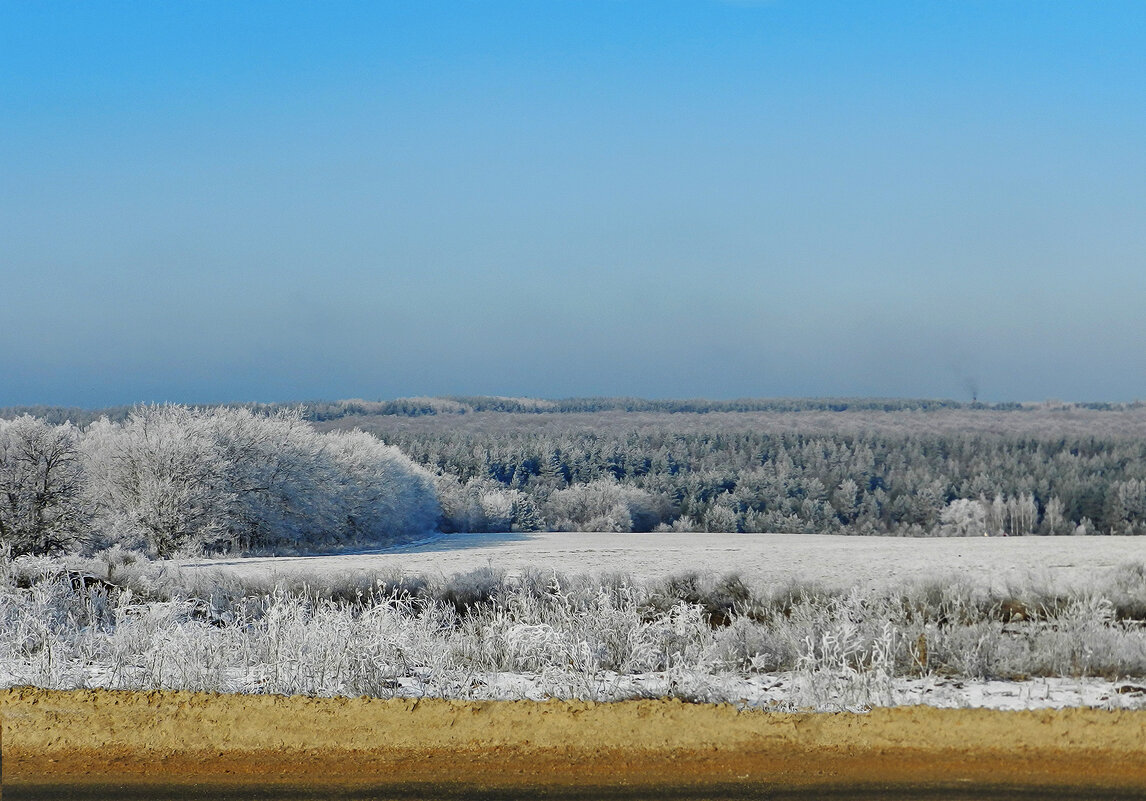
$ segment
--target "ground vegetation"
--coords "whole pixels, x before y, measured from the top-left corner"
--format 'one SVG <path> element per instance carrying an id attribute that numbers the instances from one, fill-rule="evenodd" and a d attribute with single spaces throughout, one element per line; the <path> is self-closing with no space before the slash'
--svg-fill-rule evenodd
<path id="1" fill-rule="evenodd" d="M 490 566 L 448 577 L 369 573 L 328 577 L 239 577 L 183 570 L 115 548 L 91 559 L 30 557 L 0 560 L 0 686 L 31 684 L 51 688 L 177 689 L 253 693 L 481 698 L 547 697 L 610 700 L 646 696 L 777 705 L 787 708 L 837 709 L 892 705 L 906 700 L 903 680 L 1020 680 L 1099 677 L 1122 681 L 1109 703 L 1132 703 L 1146 692 L 1146 567 L 1129 563 L 1113 571 L 1099 586 L 1066 589 L 1025 582 L 999 591 L 965 578 L 904 582 L 887 588 L 827 587 L 806 580 L 764 587 L 740 576 L 688 573 L 639 582 L 620 574 L 585 577 L 536 569 L 510 573 Z"/>

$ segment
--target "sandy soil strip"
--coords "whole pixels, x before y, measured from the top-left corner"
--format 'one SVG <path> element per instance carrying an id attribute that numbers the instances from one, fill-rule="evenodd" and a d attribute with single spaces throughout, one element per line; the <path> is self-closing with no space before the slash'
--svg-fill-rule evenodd
<path id="1" fill-rule="evenodd" d="M 178 692 L 54 691 L 17 687 L 0 693 L 4 785 L 12 789 L 50 786 L 212 784 L 397 788 L 444 783 L 473 788 L 644 787 L 648 788 L 967 787 L 1100 788 L 1146 794 L 1146 712 L 1076 709 L 1009 712 L 902 707 L 862 714 L 779 714 L 673 701 L 639 701 L 605 704 L 582 702 L 480 702 L 215 695 Z"/>

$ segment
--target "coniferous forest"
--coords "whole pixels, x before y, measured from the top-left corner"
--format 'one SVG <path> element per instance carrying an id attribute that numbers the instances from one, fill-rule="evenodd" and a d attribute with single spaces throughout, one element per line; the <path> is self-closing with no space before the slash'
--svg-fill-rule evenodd
<path id="1" fill-rule="evenodd" d="M 552 530 L 817 533 L 914 536 L 1146 534 L 1146 404 L 962 404 L 948 401 L 840 400 L 649 401 L 637 399 L 548 400 L 456 397 L 219 407 L 129 407 L 91 411 L 43 407 L 0 410 L 0 537 L 17 552 L 45 553 L 121 545 L 162 555 L 187 550 L 308 549 L 342 544 L 389 543 L 435 526 L 444 531 Z"/>

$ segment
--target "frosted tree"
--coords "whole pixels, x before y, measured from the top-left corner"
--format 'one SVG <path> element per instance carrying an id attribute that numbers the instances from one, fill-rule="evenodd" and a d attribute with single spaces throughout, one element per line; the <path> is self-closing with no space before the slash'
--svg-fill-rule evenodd
<path id="1" fill-rule="evenodd" d="M 352 541 L 380 543 L 433 530 L 442 514 L 432 476 L 427 470 L 415 464 L 397 448 L 382 442 L 372 435 L 359 431 L 326 433 L 322 435 L 324 450 L 331 468 L 325 475 L 333 477 L 336 485 L 327 492 L 334 501 L 339 521 L 342 525 L 341 538 Z"/>
<path id="2" fill-rule="evenodd" d="M 1005 536 L 1006 532 L 1007 510 L 1005 497 L 1001 494 L 996 494 L 993 500 L 989 502 L 981 501 L 985 504 L 986 516 L 986 529 L 988 534 L 995 535 Z"/>
<path id="3" fill-rule="evenodd" d="M 1046 533 L 1052 535 L 1056 535 L 1066 533 L 1066 520 L 1064 514 L 1064 503 L 1056 496 L 1054 496 L 1047 502 L 1043 517 L 1043 527 Z"/>
<path id="4" fill-rule="evenodd" d="M 25 415 L 13 420 L 0 420 L 0 544 L 8 546 L 13 554 L 41 554 L 72 549 L 81 542 L 86 532 L 87 514 L 81 497 L 83 472 L 75 428 L 69 424 L 54 426 Z"/>
<path id="5" fill-rule="evenodd" d="M 1133 534 L 1146 518 L 1146 482 L 1138 479 L 1114 482 L 1108 491 L 1105 512 L 1112 534 Z"/>
<path id="6" fill-rule="evenodd" d="M 739 530 L 739 516 L 735 508 L 733 508 L 730 493 L 723 493 L 706 511 L 703 518 L 704 528 L 706 532 L 735 532 Z"/>
<path id="7" fill-rule="evenodd" d="M 536 521 L 518 521 L 519 516 L 529 517 L 529 510 L 536 514 L 526 497 L 521 491 L 508 488 L 489 478 L 472 478 L 463 485 L 451 476 L 442 476 L 438 479 L 439 495 L 442 505 L 443 526 L 451 531 L 479 532 L 508 531 L 522 522 L 536 525 Z"/>
<path id="8" fill-rule="evenodd" d="M 1038 521 L 1038 509 L 1032 493 L 1026 493 L 1007 499 L 1006 508 L 1008 531 L 1012 536 L 1027 535 L 1033 533 Z"/>
<path id="9" fill-rule="evenodd" d="M 88 428 L 81 442 L 90 475 L 84 491 L 93 512 L 98 545 L 118 543 L 130 548 L 147 549 L 162 558 L 222 538 L 228 531 L 228 510 L 234 502 L 233 465 L 226 463 L 206 415 L 177 405 L 139 408 L 121 425 L 102 419 Z"/>
<path id="10" fill-rule="evenodd" d="M 949 502 L 940 514 L 940 533 L 946 536 L 964 537 L 969 536 L 981 536 L 987 533 L 987 505 L 983 501 L 961 498 Z"/>
<path id="11" fill-rule="evenodd" d="M 177 406 L 137 408 L 122 425 L 102 420 L 89 428 L 83 440 L 91 477 L 87 489 L 101 543 L 148 549 L 160 557 L 205 547 L 237 550 L 283 546 L 302 550 L 354 542 L 376 544 L 433 528 L 440 513 L 431 476 L 394 448 L 363 432 L 318 433 L 294 409 L 268 416 L 241 409 L 194 410 Z"/>
<path id="12" fill-rule="evenodd" d="M 850 523 L 855 519 L 858 509 L 857 500 L 860 496 L 858 484 L 852 479 L 848 478 L 842 481 L 832 496 L 832 504 L 841 520 L 846 523 Z"/>
<path id="13" fill-rule="evenodd" d="M 662 502 L 648 491 L 620 484 L 611 479 L 599 479 L 588 483 L 575 485 L 551 493 L 545 507 L 545 516 L 555 530 L 576 530 L 613 532 L 650 531 L 660 520 Z"/>
<path id="14" fill-rule="evenodd" d="M 302 418 L 300 409 L 283 410 L 272 416 L 257 415 L 245 409 L 219 409 L 204 417 L 219 457 L 226 466 L 226 478 L 220 497 L 227 499 L 220 532 L 225 540 L 219 544 L 241 549 L 301 541 L 329 542 L 337 539 L 346 519 L 339 507 L 338 495 L 349 491 L 350 486 L 340 486 L 338 472 L 327 449 L 327 440 Z"/>

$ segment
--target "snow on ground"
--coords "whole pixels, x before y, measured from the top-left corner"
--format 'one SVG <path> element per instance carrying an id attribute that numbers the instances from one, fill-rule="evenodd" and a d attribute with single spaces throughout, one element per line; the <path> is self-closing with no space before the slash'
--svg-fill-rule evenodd
<path id="1" fill-rule="evenodd" d="M 326 556 L 193 560 L 182 561 L 183 567 L 215 567 L 242 575 L 287 575 L 300 571 L 310 574 L 400 570 L 405 573 L 448 576 L 488 566 L 516 571 L 528 567 L 552 569 L 568 574 L 624 573 L 640 580 L 688 571 L 737 572 L 747 579 L 769 583 L 798 579 L 818 580 L 828 584 L 884 585 L 924 577 L 958 575 L 1000 587 L 1033 580 L 1072 586 L 1089 584 L 1111 568 L 1127 562 L 1146 562 L 1146 537 L 903 538 L 826 535 L 763 534 L 530 532 L 522 533 L 444 535 L 414 545 L 371 552 Z"/>
<path id="2" fill-rule="evenodd" d="M 846 681 L 839 682 L 838 692 L 816 693 L 807 687 L 807 678 L 795 673 L 757 674 L 696 678 L 691 683 L 687 675 L 648 674 L 623 676 L 606 672 L 588 678 L 570 673 L 565 677 L 567 688 L 578 692 L 560 693 L 560 697 L 586 697 L 601 700 L 664 696 L 681 689 L 680 685 L 694 683 L 695 688 L 685 686 L 685 696 L 699 702 L 731 703 L 743 708 L 812 709 L 847 709 L 858 711 L 876 706 L 923 705 L 944 708 L 977 708 L 1003 710 L 1058 709 L 1072 707 L 1087 707 L 1109 709 L 1146 709 L 1146 688 L 1139 683 L 1092 678 L 1039 678 L 1021 682 L 938 677 L 892 678 L 885 689 L 864 693 L 862 699 L 847 691 Z M 513 673 L 475 674 L 465 687 L 452 688 L 452 696 L 478 700 L 551 699 L 554 686 L 563 684 L 558 676 Z M 391 688 L 396 697 L 422 697 L 428 688 L 415 678 L 403 678 Z"/>
<path id="3" fill-rule="evenodd" d="M 876 707 L 920 705 L 956 709 L 1028 710 L 1085 707 L 1114 710 L 1146 709 L 1146 687 L 1142 681 L 1093 678 L 1040 678 L 1023 681 L 987 680 L 936 676 L 878 679 L 858 689 L 843 675 L 825 683 L 822 676 L 814 680 L 798 673 L 733 674 L 705 675 L 686 672 L 622 675 L 608 670 L 586 675 L 572 671 L 550 671 L 546 673 L 473 673 L 452 684 L 433 683 L 420 676 L 405 676 L 394 680 L 378 693 L 383 697 L 408 698 L 437 697 L 472 700 L 542 700 L 575 698 L 608 702 L 638 698 L 676 697 L 699 703 L 729 703 L 742 708 L 775 709 L 781 711 L 862 711 Z M 91 666 L 82 687 L 123 689 L 108 680 L 106 669 Z M 0 689 L 26 683 L 0 665 Z"/>
<path id="4" fill-rule="evenodd" d="M 1146 562 L 1146 537 L 899 538 L 820 535 L 663 533 L 638 534 L 533 532 L 521 533 L 443 535 L 412 545 L 363 553 L 300 557 L 184 560 L 181 565 L 189 569 L 213 568 L 246 576 L 331 575 L 370 570 L 446 577 L 486 566 L 516 571 L 529 567 L 556 570 L 570 575 L 623 573 L 641 581 L 687 571 L 738 573 L 750 582 L 779 583 L 797 579 L 836 585 L 883 586 L 929 577 L 962 577 L 980 586 L 1005 587 L 1035 582 L 1062 588 L 1095 586 L 1110 569 L 1129 562 Z M 1146 689 L 1139 680 L 1042 678 L 1019 682 L 940 677 L 889 679 L 856 704 L 837 696 L 831 685 L 817 689 L 797 685 L 808 679 L 797 674 L 728 675 L 698 682 L 696 699 L 755 707 L 772 707 L 804 703 L 818 708 L 915 704 L 954 708 L 1029 709 L 1081 706 L 1104 708 L 1146 708 Z M 661 675 L 568 675 L 565 694 L 583 697 L 658 697 L 680 678 Z M 496 674 L 472 677 L 472 684 L 452 690 L 459 698 L 545 698 L 553 691 L 555 675 Z M 409 676 L 394 685 L 394 695 L 418 696 L 427 692 L 426 685 Z"/>

